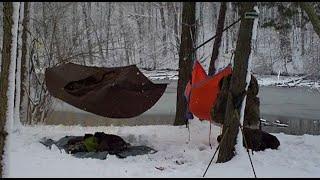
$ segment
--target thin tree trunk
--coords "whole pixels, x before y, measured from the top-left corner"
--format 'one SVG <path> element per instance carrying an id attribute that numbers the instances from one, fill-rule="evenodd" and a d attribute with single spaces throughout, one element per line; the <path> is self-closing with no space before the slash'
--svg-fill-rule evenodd
<path id="1" fill-rule="evenodd" d="M 157 61 L 156 48 L 156 37 L 154 29 L 153 28 L 152 35 L 152 41 L 151 39 L 152 45 L 152 55 L 153 63 L 152 70 L 155 70 L 157 65 Z M 156 9 L 155 12 L 156 17 L 154 18 L 156 29 L 158 29 L 158 14 Z M 153 16 L 154 9 L 152 9 L 152 14 Z"/>
<path id="2" fill-rule="evenodd" d="M 307 27 L 303 26 L 301 28 L 301 55 L 304 56 L 305 54 L 305 38 L 306 28 Z"/>
<path id="3" fill-rule="evenodd" d="M 128 45 L 127 30 L 123 21 L 124 19 L 124 15 L 123 13 L 124 9 L 121 5 L 120 8 L 119 16 L 120 22 L 119 20 L 120 28 L 120 38 L 121 40 L 122 39 L 124 44 L 123 44 L 125 56 L 125 60 L 126 62 L 122 61 L 123 65 L 130 65 L 130 61 Z M 120 40 L 119 42 L 119 46 L 120 45 L 122 41 Z"/>
<path id="4" fill-rule="evenodd" d="M 180 43 L 179 36 L 179 27 L 178 25 L 179 21 L 179 17 L 178 13 L 180 5 L 181 4 L 176 5 L 175 3 L 173 9 L 174 7 L 174 36 L 175 42 L 177 49 L 178 52 L 180 48 L 180 46 L 179 41 Z"/>
<path id="5" fill-rule="evenodd" d="M 200 22 L 199 25 L 199 29 L 201 26 L 202 31 L 201 36 L 201 42 L 204 42 L 205 40 L 205 34 L 204 19 L 204 3 L 206 2 L 199 2 L 199 18 Z M 201 55 L 203 55 L 205 51 L 205 48 L 202 48 Z M 197 35 L 200 36 L 200 34 Z"/>
<path id="6" fill-rule="evenodd" d="M 93 28 L 94 26 L 94 30 L 93 30 L 95 34 L 97 41 L 99 49 L 99 52 L 103 62 L 105 59 L 102 46 L 101 39 L 101 35 L 99 36 L 98 32 L 97 28 L 98 29 L 91 17 L 90 18 L 90 23 L 91 21 Z"/>
<path id="7" fill-rule="evenodd" d="M 76 39 L 78 31 L 77 20 L 77 12 L 78 14 L 77 10 L 78 4 L 79 3 L 75 2 L 72 5 L 72 28 L 71 26 L 72 34 L 72 45 L 75 46 L 76 46 L 77 42 L 76 44 L 77 37 Z"/>
<path id="8" fill-rule="evenodd" d="M 42 18 L 43 22 L 44 22 L 42 26 L 43 26 L 44 36 L 44 37 L 48 37 L 49 36 L 48 31 L 47 23 L 45 23 L 46 18 L 47 20 L 46 6 L 47 2 L 41 2 L 42 8 Z"/>
<path id="9" fill-rule="evenodd" d="M 84 17 L 86 33 L 88 46 L 87 49 L 88 47 L 89 56 L 89 60 L 90 64 L 93 64 L 93 61 L 92 46 L 90 34 L 89 20 L 90 10 L 90 6 L 87 8 L 86 8 L 86 3 L 87 3 L 87 5 L 90 5 L 90 2 L 86 2 L 83 2 L 82 7 Z M 87 10 L 87 9 L 88 9 L 88 13 Z"/>
<path id="10" fill-rule="evenodd" d="M 143 42 L 144 31 L 143 26 L 143 22 L 144 22 L 142 18 L 138 16 L 136 16 L 136 21 L 138 28 L 138 36 L 139 40 L 137 44 L 138 49 L 139 63 L 137 64 L 141 64 L 139 65 L 143 66 L 142 55 L 142 49 L 141 45 Z M 136 3 L 134 6 L 134 10 L 135 14 L 139 14 L 143 15 L 144 14 L 143 9 L 145 8 L 141 7 L 143 8 L 139 7 Z"/>
<path id="11" fill-rule="evenodd" d="M 2 61 L 0 79 L 0 114 L 0 149 L 1 153 L 0 160 L 1 165 L 0 166 L 0 176 L 3 177 L 3 162 L 2 164 L 3 159 L 4 149 L 7 133 L 5 128 L 6 124 L 8 118 L 7 113 L 9 109 L 8 95 L 10 66 L 12 66 L 11 56 L 12 42 L 12 37 L 13 35 L 11 30 L 13 26 L 12 13 L 13 15 L 13 3 L 11 2 L 3 2 L 3 42 Z"/>
<path id="12" fill-rule="evenodd" d="M 107 17 L 106 32 L 106 52 L 105 56 L 108 60 L 109 50 L 109 41 L 111 25 L 111 2 L 108 2 L 108 13 Z"/>
<path id="13" fill-rule="evenodd" d="M 21 42 L 22 36 L 22 23 L 24 16 L 24 2 L 20 3 L 18 14 L 18 20 L 17 39 L 16 58 L 15 85 L 15 92 L 14 113 L 14 117 L 15 125 L 20 125 L 21 121 L 20 120 L 20 115 L 21 95 L 21 62 L 22 44 L 22 40 Z"/>
<path id="14" fill-rule="evenodd" d="M 163 47 L 164 47 L 162 52 L 163 57 L 166 57 L 167 53 L 167 40 L 166 31 L 167 31 L 166 27 L 166 23 L 164 15 L 164 6 L 165 8 L 164 3 L 163 5 L 161 1 L 160 3 L 161 3 L 160 11 L 161 23 L 163 33 L 162 34 Z"/>
<path id="15" fill-rule="evenodd" d="M 219 12 L 219 17 L 216 30 L 216 35 L 217 35 L 214 42 L 212 54 L 209 69 L 208 74 L 211 75 L 215 74 L 216 69 L 215 68 L 215 62 L 217 59 L 219 55 L 219 49 L 221 44 L 221 40 L 223 32 L 224 25 L 226 12 L 227 6 L 226 7 L 226 2 L 221 2 L 221 4 Z"/>
<path id="16" fill-rule="evenodd" d="M 292 62 L 292 51 L 290 37 L 290 30 L 288 24 L 289 24 L 288 19 L 285 15 L 285 8 L 282 3 L 279 3 L 277 7 L 278 8 L 279 16 L 280 27 L 279 34 L 280 44 L 280 48 L 281 58 L 283 58 L 284 68 L 285 72 L 283 73 L 286 75 L 288 75 L 287 64 L 290 62 Z"/>
<path id="17" fill-rule="evenodd" d="M 212 5 L 211 10 L 212 8 L 212 12 L 211 14 L 212 16 L 211 15 L 212 22 L 217 22 L 218 17 L 217 16 L 218 12 L 217 14 L 218 8 L 216 2 L 212 2 L 211 5 Z M 212 23 L 212 26 L 210 26 L 213 33 L 214 29 L 216 32 L 216 28 L 215 23 Z"/>
<path id="18" fill-rule="evenodd" d="M 187 104 L 186 100 L 184 96 L 184 91 L 187 83 L 190 79 L 191 75 L 193 60 L 193 56 L 190 54 L 193 49 L 194 44 L 193 43 L 194 38 L 195 32 L 195 2 L 183 2 L 182 21 L 182 27 L 181 40 L 179 56 L 179 75 L 177 91 L 177 98 L 176 113 L 174 125 L 183 125 L 185 122 L 186 117 L 185 117 L 187 109 Z"/>
<path id="19" fill-rule="evenodd" d="M 238 107 L 239 102 L 236 102 L 243 99 L 243 97 L 246 85 L 246 77 L 247 73 L 248 61 L 251 49 L 251 42 L 253 23 L 253 19 L 242 19 L 240 26 L 239 32 L 235 54 L 235 59 L 233 71 L 230 84 L 230 88 L 228 94 L 227 104 L 222 136 L 225 136 L 223 140 L 220 143 L 220 149 L 217 161 L 218 163 L 230 161 L 235 154 L 234 151 L 240 122 L 239 117 L 234 113 L 240 114 L 240 107 Z M 241 3 L 240 7 L 241 9 L 241 15 L 244 15 L 245 12 L 252 11 L 255 3 L 249 2 Z"/>
<path id="20" fill-rule="evenodd" d="M 27 57 L 28 50 L 27 47 L 28 34 L 29 28 L 29 10 L 30 6 L 29 2 L 24 2 L 24 16 L 22 24 L 23 28 L 22 34 L 22 38 L 21 57 L 21 87 L 20 93 L 21 91 L 20 100 L 20 108 L 21 114 L 20 112 L 21 121 L 25 123 L 27 122 L 27 114 L 26 116 L 27 110 L 27 102 L 28 100 L 26 91 L 29 83 L 27 80 L 28 72 L 28 66 L 29 68 Z"/>

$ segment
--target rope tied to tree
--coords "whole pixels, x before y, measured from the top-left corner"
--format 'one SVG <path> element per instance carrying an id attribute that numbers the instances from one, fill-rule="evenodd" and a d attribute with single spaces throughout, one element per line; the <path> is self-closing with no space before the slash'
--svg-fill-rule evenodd
<path id="1" fill-rule="evenodd" d="M 251 12 L 246 12 L 244 16 L 239 18 L 235 21 L 223 29 L 222 32 L 223 32 L 229 29 L 236 24 L 242 20 L 243 18 L 248 19 L 254 19 L 258 17 L 258 13 L 255 11 L 249 11 Z M 214 36 L 210 38 L 206 41 L 194 48 L 193 47 L 192 53 L 191 51 L 188 55 L 192 54 L 194 52 L 211 41 L 212 40 L 217 37 L 217 34 L 214 35 Z M 196 25 L 196 23 L 191 25 L 187 24 L 184 24 L 191 27 L 195 25 Z"/>

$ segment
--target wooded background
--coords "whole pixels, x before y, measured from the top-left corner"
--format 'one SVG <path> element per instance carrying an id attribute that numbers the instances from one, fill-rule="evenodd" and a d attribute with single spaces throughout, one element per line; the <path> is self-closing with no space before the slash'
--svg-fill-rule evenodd
<path id="1" fill-rule="evenodd" d="M 179 54 L 182 23 L 182 2 L 25 2 L 20 7 L 19 27 L 18 58 L 21 62 L 21 95 L 20 99 L 21 109 L 21 114 L 30 114 L 20 119 L 24 123 L 29 124 L 44 122 L 51 109 L 52 99 L 45 87 L 44 78 L 44 72 L 45 68 L 68 62 L 72 62 L 85 65 L 106 66 L 123 66 L 131 64 L 135 64 L 140 68 L 151 70 L 158 69 L 178 70 L 179 64 Z M 289 75 L 304 74 L 314 78 L 320 78 L 320 48 L 319 39 L 306 13 L 300 9 L 297 3 L 291 2 L 261 2 L 257 4 L 260 10 L 258 36 L 254 46 L 252 65 L 252 71 L 257 74 L 274 74 Z M 196 20 L 194 44 L 198 45 L 210 38 L 216 33 L 217 24 L 220 6 L 221 2 L 196 2 Z M 228 64 L 235 49 L 239 27 L 239 23 L 223 33 L 219 56 L 216 62 L 216 69 L 221 68 Z M 208 70 L 213 47 L 213 40 L 197 50 L 196 56 Z M 226 11 L 225 27 L 237 20 L 239 16 L 239 2 L 227 2 Z M 3 46 L 3 28 L 0 28 L 0 49 L 2 54 Z M 3 3 L 0 3 L 0 25 L 3 26 Z M 320 3 L 312 3 L 318 14 L 320 11 Z"/>

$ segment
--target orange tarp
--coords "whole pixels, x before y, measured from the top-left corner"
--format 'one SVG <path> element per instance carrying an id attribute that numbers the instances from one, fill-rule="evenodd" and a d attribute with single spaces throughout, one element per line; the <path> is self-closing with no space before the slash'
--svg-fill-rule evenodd
<path id="1" fill-rule="evenodd" d="M 219 91 L 220 91 L 219 82 L 226 76 L 231 75 L 232 71 L 231 65 L 228 66 L 221 71 L 216 74 L 212 76 L 208 76 L 203 68 L 200 63 L 196 61 L 193 68 L 192 74 L 192 78 L 191 82 L 189 81 L 187 85 L 185 90 L 185 94 L 188 99 L 188 106 L 190 111 L 197 117 L 201 120 L 212 120 L 210 114 L 211 108 L 215 105 Z"/>

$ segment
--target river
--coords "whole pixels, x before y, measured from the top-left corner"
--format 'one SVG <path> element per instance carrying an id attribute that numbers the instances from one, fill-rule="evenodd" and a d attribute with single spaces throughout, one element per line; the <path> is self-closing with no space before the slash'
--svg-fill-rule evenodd
<path id="1" fill-rule="evenodd" d="M 261 118 L 267 120 L 270 125 L 271 126 L 263 124 L 262 129 L 268 132 L 282 132 L 288 134 L 300 135 L 305 134 L 320 135 L 320 92 L 315 89 L 300 87 L 291 88 L 268 86 L 260 86 L 259 94 L 258 95 L 260 99 L 260 108 Z M 176 91 L 177 81 L 171 81 L 164 94 L 152 108 L 139 116 L 133 118 L 123 119 L 115 119 L 107 118 L 92 114 L 81 110 L 56 99 L 55 111 L 51 115 L 45 124 L 52 125 L 56 125 L 60 124 L 67 125 L 74 125 L 78 124 L 84 126 L 110 126 L 108 125 L 120 126 L 129 125 L 127 126 L 142 125 L 156 125 L 173 124 L 176 108 Z M 280 121 L 280 125 L 274 125 L 275 121 Z M 281 124 L 285 124 L 282 127 Z"/>

